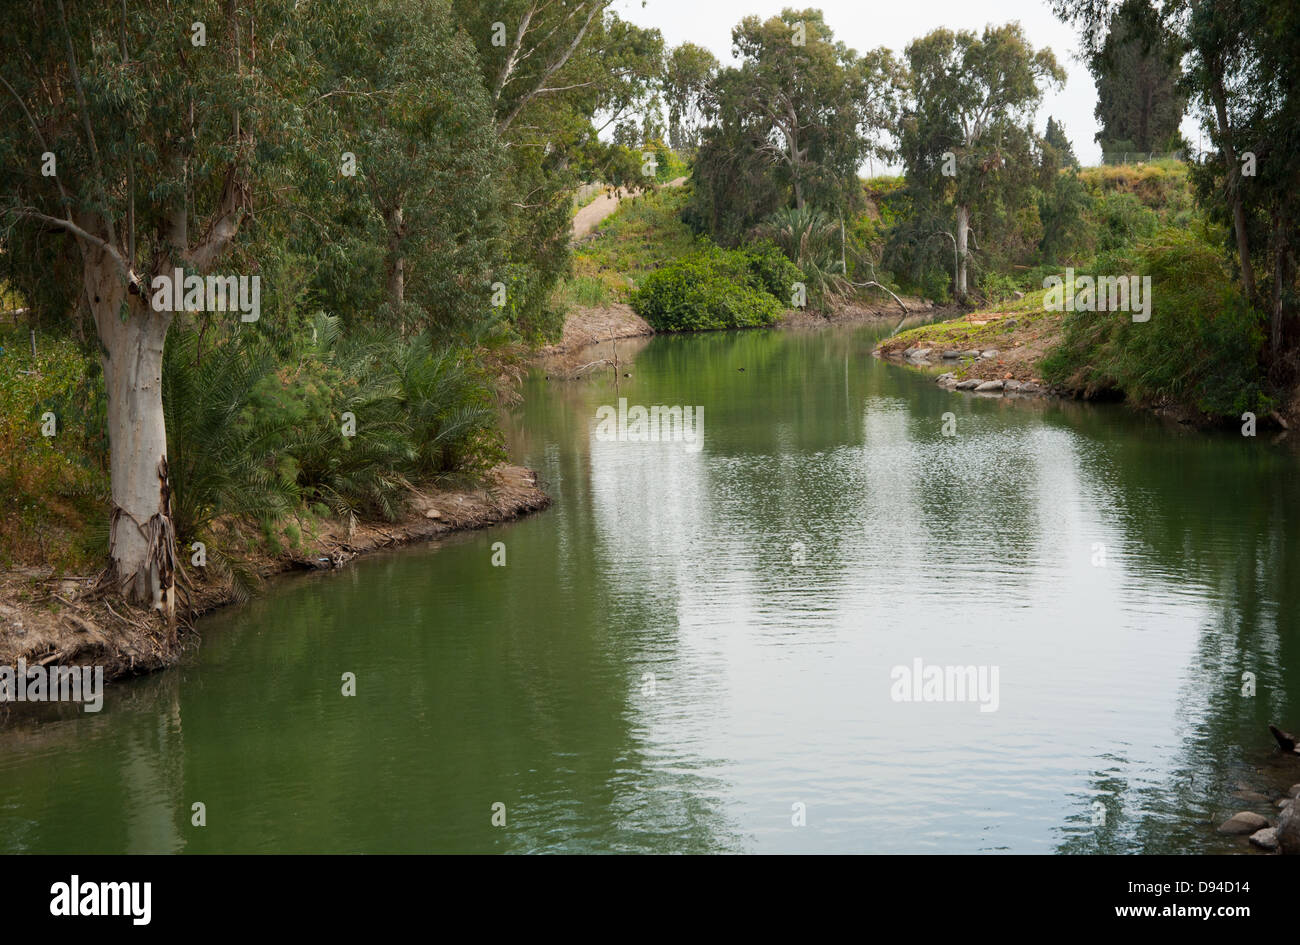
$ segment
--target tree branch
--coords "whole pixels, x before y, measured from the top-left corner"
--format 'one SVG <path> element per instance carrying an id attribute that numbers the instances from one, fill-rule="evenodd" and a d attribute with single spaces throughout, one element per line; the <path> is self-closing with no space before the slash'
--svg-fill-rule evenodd
<path id="1" fill-rule="evenodd" d="M 553 75 L 567 63 L 581 42 L 596 15 L 604 9 L 607 0 L 596 0 L 586 20 L 562 55 L 546 69 L 534 89 L 523 96 L 498 127 L 498 133 L 503 135 L 521 111 L 538 93 L 540 89 L 545 87 Z"/>
<path id="2" fill-rule="evenodd" d="M 81 79 L 70 32 L 68 28 L 63 0 L 56 0 L 65 37 L 69 67 L 77 97 L 78 105 L 92 158 L 93 165 L 99 187 L 103 210 L 102 218 L 111 244 L 116 244 L 116 236 L 111 217 L 102 165 L 92 127 L 83 85 Z"/>

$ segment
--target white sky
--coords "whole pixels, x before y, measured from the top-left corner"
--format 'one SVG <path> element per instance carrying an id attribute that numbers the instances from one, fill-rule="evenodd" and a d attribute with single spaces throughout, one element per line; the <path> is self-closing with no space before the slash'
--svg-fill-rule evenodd
<path id="1" fill-rule="evenodd" d="M 754 14 L 766 19 L 787 7 L 821 9 L 836 38 L 860 52 L 884 45 L 899 55 L 911 40 L 937 28 L 981 30 L 987 24 L 1019 20 L 1033 48 L 1050 47 L 1069 75 L 1064 88 L 1047 92 L 1034 123 L 1041 133 L 1050 114 L 1063 124 L 1079 160 L 1086 165 L 1100 163 L 1101 153 L 1093 138 L 1099 128 L 1093 114 L 1096 101 L 1095 85 L 1085 66 L 1076 58 L 1080 45 L 1075 31 L 1054 17 L 1044 0 L 841 0 L 642 0 L 615 0 L 613 7 L 625 20 L 660 30 L 668 48 L 688 40 L 711 50 L 723 64 L 732 63 L 730 40 L 731 30 L 745 15 Z M 1199 128 L 1194 120 L 1185 116 L 1182 131 L 1195 146 Z M 871 169 L 878 173 L 884 170 L 878 165 Z"/>

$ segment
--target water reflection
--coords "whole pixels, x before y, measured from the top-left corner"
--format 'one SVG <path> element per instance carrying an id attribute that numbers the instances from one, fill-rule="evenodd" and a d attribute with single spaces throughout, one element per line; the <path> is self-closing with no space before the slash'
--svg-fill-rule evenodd
<path id="1" fill-rule="evenodd" d="M 608 373 L 577 383 L 532 376 L 507 424 L 514 453 L 536 468 L 556 502 L 550 511 L 516 524 L 359 562 L 346 572 L 286 580 L 250 604 L 204 621 L 204 646 L 179 669 L 112 688 L 99 716 L 53 707 L 45 724 L 18 722 L 0 733 L 0 849 L 49 851 L 692 851 L 1149 852 L 1238 849 L 1212 826 L 1243 803 L 1232 792 L 1300 782 L 1268 746 L 1266 721 L 1300 723 L 1296 528 L 1300 520 L 1291 452 L 1264 441 L 1189 434 L 1120 408 L 954 396 L 920 375 L 869 357 L 877 328 L 660 337 L 638 348 L 630 379 Z M 1000 705 L 892 702 L 889 670 L 919 658 L 930 664 L 999 667 Z M 625 397 L 634 405 L 704 405 L 703 447 L 598 440 L 596 408 Z M 491 567 L 493 541 L 506 542 L 508 566 Z M 357 697 L 341 695 L 342 673 L 356 674 Z M 194 803 L 206 805 L 207 827 L 192 825 Z M 1255 674 L 1256 695 L 1242 695 L 1242 672 Z M 942 436 L 943 413 L 954 414 L 957 436 Z M 506 826 L 493 826 L 493 804 L 505 805 Z"/>

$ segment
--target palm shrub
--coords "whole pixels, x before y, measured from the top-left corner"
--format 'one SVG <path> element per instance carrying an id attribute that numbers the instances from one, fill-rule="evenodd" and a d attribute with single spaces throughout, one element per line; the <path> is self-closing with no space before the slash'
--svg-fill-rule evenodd
<path id="1" fill-rule="evenodd" d="M 397 337 L 392 331 L 372 326 L 345 337 L 339 317 L 319 313 L 312 322 L 313 338 L 300 360 L 296 384 L 322 392 L 322 409 L 314 410 L 292 432 L 285 449 L 294 464 L 297 483 L 310 501 L 323 503 L 337 514 L 352 518 L 375 515 L 391 521 L 399 516 L 401 496 L 412 487 L 405 473 L 413 467 L 415 458 L 410 425 L 402 407 L 401 387 L 391 362 Z"/>
<path id="2" fill-rule="evenodd" d="M 450 473 L 477 471 L 503 458 L 490 379 L 467 347 L 433 339 L 424 333 L 406 339 L 389 329 L 369 326 L 345 335 L 339 318 L 318 312 L 293 344 L 287 356 L 254 330 L 241 329 L 213 339 L 179 324 L 172 329 L 165 352 L 164 392 L 174 519 L 182 543 L 209 538 L 214 520 L 224 516 L 261 522 L 265 528 L 305 505 L 324 505 L 339 516 L 397 518 L 415 482 L 433 480 Z M 211 544 L 208 555 L 224 570 L 233 570 L 237 559 Z"/>
<path id="3" fill-rule="evenodd" d="M 208 565 L 220 576 L 229 576 L 237 592 L 245 592 L 252 580 L 240 558 L 212 539 L 211 526 L 218 516 L 265 518 L 287 514 L 299 496 L 293 473 L 284 466 L 281 450 L 290 432 L 291 417 L 259 408 L 259 391 L 275 376 L 276 359 L 270 345 L 247 329 L 215 340 L 179 322 L 170 329 L 164 352 L 163 394 L 173 519 L 180 548 L 201 540 L 207 548 Z"/>
<path id="4" fill-rule="evenodd" d="M 414 456 L 414 473 L 422 478 L 437 478 L 448 473 L 468 471 L 503 458 L 490 385 L 465 352 L 454 348 L 437 348 L 427 335 L 419 335 L 400 345 L 396 361 L 404 410 L 408 421 Z"/>
<path id="5" fill-rule="evenodd" d="M 839 224 L 820 210 L 807 205 L 797 208 L 782 208 L 770 214 L 757 231 L 775 242 L 803 273 L 808 295 L 816 307 L 821 307 L 828 296 L 845 294 L 850 289 L 837 251 L 840 234 Z"/>

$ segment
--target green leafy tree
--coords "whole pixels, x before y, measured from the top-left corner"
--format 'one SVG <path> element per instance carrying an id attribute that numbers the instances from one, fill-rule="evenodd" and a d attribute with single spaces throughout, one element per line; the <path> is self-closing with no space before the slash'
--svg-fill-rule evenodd
<path id="1" fill-rule="evenodd" d="M 1062 124 L 1055 121 L 1053 117 L 1049 115 L 1044 135 L 1044 145 L 1053 149 L 1055 162 L 1060 166 L 1079 168 L 1079 163 Z"/>
<path id="2" fill-rule="evenodd" d="M 610 157 L 597 135 L 601 129 L 657 111 L 655 99 L 663 68 L 663 47 L 660 33 L 628 23 L 609 10 L 611 0 L 505 0 L 490 5 L 473 0 L 452 0 L 453 15 L 477 49 L 481 72 L 490 96 L 496 132 L 507 149 L 508 168 L 501 181 L 508 206 L 513 210 L 504 238 L 505 262 L 502 280 L 507 286 L 507 312 L 525 335 L 542 338 L 559 333 L 563 314 L 550 305 L 554 288 L 568 266 L 572 191 L 578 181 Z"/>
<path id="3" fill-rule="evenodd" d="M 293 58 L 272 53 L 296 45 L 300 21 L 288 0 L 200 2 L 181 10 L 163 0 L 108 7 L 57 0 L 36 5 L 9 21 L 0 39 L 0 53 L 6 63 L 0 96 L 0 182 L 6 227 L 25 229 L 23 237 L 6 241 L 11 252 L 30 252 L 35 231 L 45 240 L 63 240 L 61 252 L 78 259 L 79 279 L 102 353 L 111 455 L 112 511 L 106 584 L 172 618 L 175 604 L 175 541 L 161 380 L 164 342 L 175 313 L 151 305 L 155 278 L 177 268 L 202 276 L 224 263 L 250 275 L 250 258 L 239 253 L 262 187 L 274 178 L 259 171 L 302 131 L 295 110 L 287 106 L 286 91 L 298 88 Z"/>
<path id="4" fill-rule="evenodd" d="M 1104 43 L 1087 61 L 1095 80 L 1098 97 L 1095 113 L 1101 127 L 1095 138 L 1105 153 L 1120 149 L 1118 145 L 1127 144 L 1130 151 L 1153 152 L 1179 140 L 1179 127 L 1188 101 L 1180 86 L 1182 46 L 1157 27 L 1159 15 L 1150 0 L 1125 0 L 1116 11 Z"/>
<path id="5" fill-rule="evenodd" d="M 343 203 L 365 225 L 351 229 L 339 225 L 329 239 L 344 238 L 352 251 L 329 257 L 343 264 L 325 284 L 333 295 L 347 292 L 339 283 L 357 279 L 356 260 L 373 258 L 364 242 L 378 242 L 383 261 L 383 300 L 400 325 L 427 324 L 444 330 L 466 326 L 487 311 L 490 287 L 501 264 L 505 215 L 496 183 L 505 166 L 487 90 L 483 87 L 475 48 L 453 25 L 449 6 L 439 0 L 379 0 L 365 3 L 338 3 L 323 7 L 312 25 L 312 61 L 318 64 L 311 103 L 316 134 L 322 139 L 319 153 L 332 156 L 337 166 L 320 168 Z"/>
<path id="6" fill-rule="evenodd" d="M 664 93 L 668 107 L 668 140 L 673 149 L 682 153 L 693 152 L 699 145 L 710 85 L 718 68 L 718 61 L 710 51 L 693 43 L 685 42 L 671 50 L 665 62 Z"/>
<path id="7" fill-rule="evenodd" d="M 1029 123 L 1048 83 L 1063 84 L 1066 75 L 1049 50 L 1033 50 L 1018 23 L 986 27 L 982 35 L 967 31 L 936 30 L 909 44 L 900 145 L 917 219 L 956 219 L 953 232 L 940 231 L 951 240 L 956 253 L 954 288 L 958 298 L 968 295 L 969 238 L 975 220 L 1007 223 L 1033 204 L 1035 138 Z"/>

